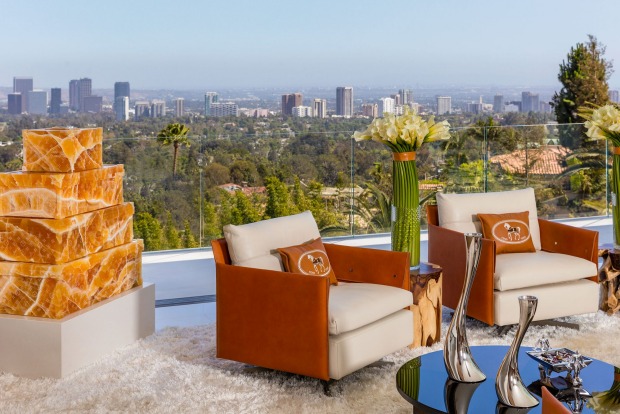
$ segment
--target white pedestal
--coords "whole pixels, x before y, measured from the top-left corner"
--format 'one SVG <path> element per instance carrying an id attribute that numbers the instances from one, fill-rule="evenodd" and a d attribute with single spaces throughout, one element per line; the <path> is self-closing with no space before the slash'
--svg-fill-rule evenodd
<path id="1" fill-rule="evenodd" d="M 95 361 L 120 347 L 128 345 L 153 333 L 155 328 L 155 284 L 145 284 L 58 320 L 34 317 L 7 315 L 0 315 L 0 371 L 30 378 L 46 377 L 61 378 Z"/>

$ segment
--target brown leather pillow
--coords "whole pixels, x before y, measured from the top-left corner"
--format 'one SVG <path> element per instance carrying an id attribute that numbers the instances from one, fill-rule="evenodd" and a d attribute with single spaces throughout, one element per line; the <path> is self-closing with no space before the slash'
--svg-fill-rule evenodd
<path id="1" fill-rule="evenodd" d="M 320 238 L 308 242 L 300 245 L 277 249 L 280 253 L 285 270 L 288 272 L 314 276 L 328 276 L 331 284 L 337 285 L 338 283 L 336 276 L 331 266 L 324 246 Z"/>
<path id="2" fill-rule="evenodd" d="M 479 214 L 477 215 L 481 222 L 482 226 L 483 237 L 489 239 L 496 241 L 496 254 L 509 253 L 536 252 L 531 236 L 529 226 L 529 211 L 524 212 L 499 214 Z"/>

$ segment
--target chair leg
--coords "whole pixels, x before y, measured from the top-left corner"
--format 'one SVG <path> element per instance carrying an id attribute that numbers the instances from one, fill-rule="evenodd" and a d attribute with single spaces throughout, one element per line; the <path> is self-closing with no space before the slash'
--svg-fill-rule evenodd
<path id="1" fill-rule="evenodd" d="M 333 384 L 337 383 L 337 380 L 331 379 L 327 380 L 329 381 L 324 380 L 320 380 L 320 381 L 323 386 L 323 390 L 325 395 L 329 397 L 333 396 L 332 395 L 332 388 L 331 388 Z"/>

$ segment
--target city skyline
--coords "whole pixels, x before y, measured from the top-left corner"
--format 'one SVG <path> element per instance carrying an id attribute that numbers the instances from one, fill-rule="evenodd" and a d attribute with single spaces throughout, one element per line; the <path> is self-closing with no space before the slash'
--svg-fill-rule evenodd
<path id="1" fill-rule="evenodd" d="M 274 0 L 257 3 L 188 2 L 186 6 L 138 1 L 127 3 L 113 0 L 104 8 L 95 10 L 89 3 L 61 0 L 53 3 L 11 2 L 3 5 L 0 22 L 5 32 L 13 34 L 3 46 L 3 64 L 0 68 L 0 86 L 9 86 L 14 76 L 34 77 L 37 88 L 64 87 L 70 79 L 93 78 L 93 89 L 110 88 L 118 79 L 130 81 L 135 89 L 198 89 L 264 87 L 296 88 L 346 85 L 365 86 L 476 85 L 519 86 L 557 85 L 558 66 L 575 43 L 587 41 L 587 34 L 593 34 L 607 47 L 606 58 L 620 63 L 620 44 L 616 43 L 615 20 L 620 11 L 620 4 L 609 0 L 597 1 L 597 18 L 577 21 L 583 2 L 553 0 L 546 2 L 525 1 L 498 6 L 490 0 L 479 0 L 465 3 L 449 0 L 435 4 L 400 0 L 390 3 L 389 8 L 368 0 L 335 2 L 317 1 L 310 6 L 299 4 L 284 5 Z M 34 21 L 44 21 L 55 16 L 70 24 L 54 25 L 52 32 L 46 24 L 25 26 L 17 16 L 27 16 Z M 620 75 L 617 70 L 608 81 L 612 90 L 620 86 Z"/>

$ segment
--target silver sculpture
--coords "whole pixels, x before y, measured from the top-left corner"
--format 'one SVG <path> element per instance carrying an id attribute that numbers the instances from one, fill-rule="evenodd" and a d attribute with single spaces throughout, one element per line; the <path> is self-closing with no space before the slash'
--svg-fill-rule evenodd
<path id="1" fill-rule="evenodd" d="M 454 380 L 461 382 L 472 383 L 484 381 L 487 378 L 474 361 L 469 348 L 466 334 L 465 315 L 472 285 L 477 269 L 480 257 L 482 244 L 482 235 L 479 233 L 464 233 L 466 248 L 466 274 L 460 299 L 447 332 L 444 347 L 444 362 L 449 377 Z"/>
<path id="2" fill-rule="evenodd" d="M 519 373 L 517 359 L 520 346 L 526 331 L 534 316 L 536 311 L 538 299 L 534 296 L 519 296 L 520 316 L 517 332 L 508 352 L 504 358 L 498 371 L 495 383 L 496 392 L 500 402 L 511 407 L 523 407 L 521 408 L 533 407 L 539 404 L 538 400 L 529 392 L 523 383 Z"/>

